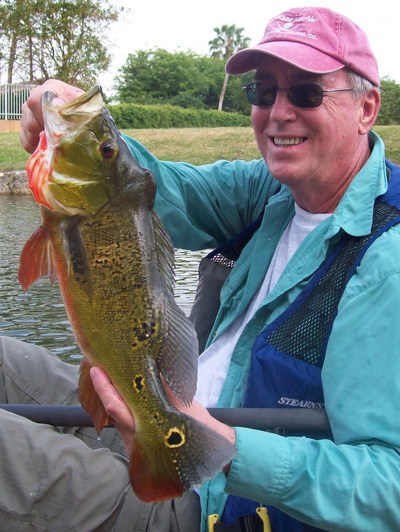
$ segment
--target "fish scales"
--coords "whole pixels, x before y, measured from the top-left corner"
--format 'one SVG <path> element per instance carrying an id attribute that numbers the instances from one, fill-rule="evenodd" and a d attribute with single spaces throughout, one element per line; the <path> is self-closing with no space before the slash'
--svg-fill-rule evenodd
<path id="1" fill-rule="evenodd" d="M 99 87 L 95 87 L 69 104 L 57 102 L 53 95 L 46 93 L 43 103 L 46 132 L 27 166 L 31 189 L 37 202 L 41 204 L 42 225 L 27 242 L 21 254 L 19 277 L 24 290 L 42 276 L 57 277 L 68 316 L 78 344 L 84 356 L 81 366 L 80 393 L 81 402 L 93 419 L 98 431 L 106 424 L 107 417 L 90 381 L 89 370 L 92 365 L 98 365 L 106 371 L 136 418 L 133 451 L 130 460 L 130 478 L 133 489 L 143 501 L 156 501 L 178 496 L 215 475 L 233 457 L 235 450 L 223 437 L 178 411 L 167 401 L 160 377 L 160 372 L 180 402 L 186 405 L 191 403 L 196 388 L 197 358 L 195 333 L 190 323 L 173 299 L 173 250 L 170 240 L 153 209 L 155 190 L 154 179 L 150 172 L 140 167 L 120 135 L 104 105 Z"/>

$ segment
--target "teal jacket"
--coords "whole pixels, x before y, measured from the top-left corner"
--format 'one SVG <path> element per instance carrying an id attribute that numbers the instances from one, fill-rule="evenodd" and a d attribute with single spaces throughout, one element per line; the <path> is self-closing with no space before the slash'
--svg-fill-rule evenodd
<path id="1" fill-rule="evenodd" d="M 400 226 L 395 226 L 385 233 L 370 247 L 343 294 L 328 344 L 322 376 L 326 410 L 335 441 L 283 436 L 241 428 L 236 428 L 238 453 L 232 464 L 228 478 L 221 474 L 201 489 L 203 515 L 222 512 L 227 492 L 273 505 L 299 520 L 328 530 L 389 531 L 400 530 L 400 252 Z M 157 181 L 156 208 L 176 247 L 190 249 L 212 248 L 232 237 L 265 211 L 261 226 L 245 248 L 224 287 L 221 296 L 221 307 L 210 338 L 216 338 L 237 318 L 250 301 L 264 277 L 275 248 L 286 226 L 294 214 L 294 201 L 289 189 L 274 180 L 263 161 L 222 161 L 198 167 L 183 163 L 160 162 L 135 140 L 126 138 L 129 146 L 141 164 L 153 172 Z M 368 162 L 355 177 L 334 213 L 309 234 L 293 257 L 276 285 L 245 329 L 236 347 L 219 403 L 220 407 L 241 406 L 247 379 L 250 351 L 256 335 L 292 302 L 324 259 L 327 252 L 343 230 L 356 237 L 370 233 L 375 198 L 386 191 L 387 181 L 383 141 L 372 132 L 373 150 Z"/>

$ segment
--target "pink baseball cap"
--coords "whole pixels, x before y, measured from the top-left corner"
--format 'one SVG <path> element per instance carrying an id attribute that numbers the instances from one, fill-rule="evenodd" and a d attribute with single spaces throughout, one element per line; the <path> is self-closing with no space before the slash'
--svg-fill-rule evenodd
<path id="1" fill-rule="evenodd" d="M 239 51 L 232 55 L 226 64 L 226 69 L 229 74 L 242 74 L 256 68 L 260 53 L 275 57 L 291 64 L 303 70 L 321 74 L 336 71 L 346 66 L 376 86 L 380 85 L 377 62 L 371 49 L 365 32 L 349 19 L 340 14 L 325 8 L 315 7 L 293 8 L 275 17 L 268 23 L 262 40 L 257 45 Z"/>

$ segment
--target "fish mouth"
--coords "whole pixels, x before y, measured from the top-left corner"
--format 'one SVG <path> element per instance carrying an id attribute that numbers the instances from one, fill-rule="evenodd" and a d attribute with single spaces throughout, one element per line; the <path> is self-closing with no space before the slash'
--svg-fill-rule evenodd
<path id="1" fill-rule="evenodd" d="M 87 124 L 98 116 L 104 114 L 105 108 L 100 85 L 96 85 L 70 102 L 66 102 L 52 91 L 46 91 L 42 97 L 42 104 L 44 123 L 44 131 L 41 136 L 41 141 L 37 149 L 28 162 L 27 167 L 29 184 L 36 201 L 50 209 L 70 214 L 93 214 L 110 199 L 106 185 L 87 176 L 81 178 L 74 169 L 74 165 L 65 163 L 62 172 L 59 167 L 62 162 L 62 154 L 65 147 L 64 138 L 73 143 L 73 138 L 83 130 Z"/>
<path id="2" fill-rule="evenodd" d="M 85 125 L 91 119 L 96 115 L 101 113 L 104 107 L 103 93 L 100 85 L 96 85 L 70 102 L 66 102 L 51 91 L 46 91 L 42 97 L 42 105 L 46 114 L 50 116 L 56 112 L 60 119 L 65 120 L 73 124 Z M 50 120 L 52 127 L 60 121 Z"/>
<path id="3" fill-rule="evenodd" d="M 63 107 L 67 112 L 71 108 L 73 109 L 81 105 L 86 104 L 97 94 L 103 95 L 101 85 L 94 85 L 91 89 L 69 102 L 64 102 Z M 52 105 L 53 99 L 58 98 L 56 94 L 51 91 L 45 91 L 42 97 L 43 104 L 48 105 Z M 60 98 L 60 102 L 62 101 Z"/>
<path id="4" fill-rule="evenodd" d="M 60 111 L 61 114 L 65 119 L 73 115 L 81 119 L 87 116 L 91 118 L 95 115 L 100 113 L 104 107 L 103 94 L 102 89 L 100 85 L 95 85 L 89 90 L 73 100 L 64 104 Z"/>

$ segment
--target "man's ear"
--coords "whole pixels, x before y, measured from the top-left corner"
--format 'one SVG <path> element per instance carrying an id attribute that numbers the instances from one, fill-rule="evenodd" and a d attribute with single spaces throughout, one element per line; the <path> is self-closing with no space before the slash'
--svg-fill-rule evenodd
<path id="1" fill-rule="evenodd" d="M 359 132 L 361 135 L 366 134 L 371 130 L 377 118 L 380 108 L 381 99 L 380 96 L 380 92 L 378 88 L 374 86 L 374 88 L 361 96 L 360 118 L 359 125 Z"/>

